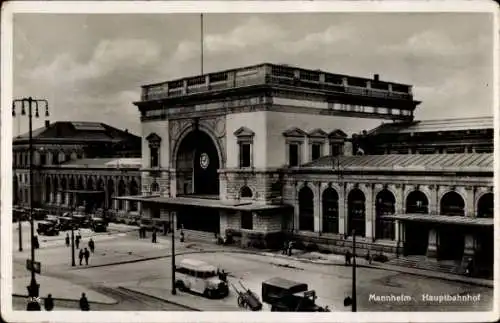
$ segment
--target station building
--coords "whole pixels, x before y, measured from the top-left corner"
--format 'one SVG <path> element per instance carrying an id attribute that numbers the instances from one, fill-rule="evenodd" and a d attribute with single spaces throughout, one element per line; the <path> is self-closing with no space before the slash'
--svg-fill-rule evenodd
<path id="1" fill-rule="evenodd" d="M 34 206 L 49 210 L 54 213 L 59 213 L 85 205 L 89 213 L 99 208 L 118 216 L 138 216 L 140 211 L 140 203 L 114 201 L 112 197 L 140 193 L 141 138 L 126 131 L 120 130 L 102 123 L 90 122 L 70 122 L 62 121 L 51 123 L 47 121 L 44 127 L 33 130 L 33 173 L 34 177 L 33 198 Z M 29 206 L 29 146 L 28 133 L 13 138 L 13 204 L 17 206 Z"/>
<path id="2" fill-rule="evenodd" d="M 456 120 L 414 121 L 414 113 L 420 102 L 414 99 L 411 85 L 382 81 L 377 74 L 372 78 L 363 78 L 268 63 L 143 86 L 141 100 L 134 103 L 141 113 L 142 133 L 142 194 L 122 199 L 142 202 L 143 216 L 174 222 L 190 234 L 205 232 L 231 236 L 243 246 L 281 247 L 286 234 L 311 246 L 341 252 L 352 245 L 352 233 L 357 236 L 358 249 L 389 254 L 424 255 L 430 258 L 455 261 L 459 267 L 470 257 L 491 267 L 493 258 L 493 118 L 477 118 Z M 360 119 L 369 120 L 370 128 L 360 127 Z"/>

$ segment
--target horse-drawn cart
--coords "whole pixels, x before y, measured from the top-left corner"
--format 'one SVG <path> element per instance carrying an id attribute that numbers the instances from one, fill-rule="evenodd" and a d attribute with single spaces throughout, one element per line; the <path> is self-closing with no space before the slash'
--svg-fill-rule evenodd
<path id="1" fill-rule="evenodd" d="M 243 290 L 239 290 L 235 285 L 231 283 L 231 285 L 238 295 L 237 302 L 238 302 L 238 306 L 242 308 L 249 309 L 252 311 L 260 311 L 262 308 L 262 304 L 258 296 L 249 289 L 247 289 L 239 280 L 239 284 Z"/>

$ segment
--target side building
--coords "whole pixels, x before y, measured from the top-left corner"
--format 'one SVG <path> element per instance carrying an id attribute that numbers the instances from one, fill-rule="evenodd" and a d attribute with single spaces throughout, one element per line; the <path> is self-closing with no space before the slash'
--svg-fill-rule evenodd
<path id="1" fill-rule="evenodd" d="M 324 248 L 339 252 L 352 245 L 352 232 L 357 236 L 360 250 L 393 254 L 424 254 L 433 259 L 454 260 L 459 268 L 465 259 L 474 258 L 492 264 L 493 232 L 493 119 L 444 121 L 449 127 L 439 126 L 439 121 L 414 121 L 414 112 L 420 102 L 414 99 L 411 85 L 382 81 L 378 74 L 371 78 L 362 78 L 268 63 L 143 86 L 141 100 L 134 103 L 142 114 L 142 194 L 121 199 L 142 202 L 145 216 L 165 220 L 173 219 L 178 229 L 183 229 L 188 237 L 202 232 L 230 236 L 242 246 L 281 247 L 283 239 L 292 238 L 301 241 L 309 248 Z M 464 135 L 469 139 L 461 142 L 456 139 Z M 380 127 L 380 120 L 391 121 Z M 372 127 L 364 131 L 361 125 Z"/>
<path id="2" fill-rule="evenodd" d="M 140 172 L 141 138 L 126 131 L 120 130 L 102 123 L 90 122 L 74 122 L 60 121 L 52 123 L 47 121 L 44 127 L 33 130 L 33 165 L 34 191 L 33 202 L 34 206 L 49 210 L 55 214 L 85 205 L 88 213 L 100 208 L 118 216 L 135 216 L 139 211 L 141 204 L 112 201 L 113 196 L 133 194 L 140 191 L 141 179 Z M 13 186 L 13 205 L 29 206 L 29 166 L 28 133 L 14 138 L 13 143 L 13 167 L 14 171 Z"/>

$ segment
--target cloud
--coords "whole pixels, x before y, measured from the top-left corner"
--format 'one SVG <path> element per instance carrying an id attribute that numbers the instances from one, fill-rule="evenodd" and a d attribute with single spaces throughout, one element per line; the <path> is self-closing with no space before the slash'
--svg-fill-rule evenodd
<path id="1" fill-rule="evenodd" d="M 223 33 L 206 34 L 204 38 L 204 51 L 208 54 L 235 54 L 247 49 L 262 46 L 271 43 L 278 42 L 288 34 L 280 27 L 258 17 L 251 17 L 242 24 L 233 29 Z M 199 56 L 201 43 L 190 40 L 179 43 L 176 50 L 170 59 L 173 61 L 187 61 Z"/>
<path id="2" fill-rule="evenodd" d="M 90 59 L 86 62 L 77 62 L 74 57 L 67 53 L 59 54 L 53 61 L 47 65 L 38 66 L 34 70 L 24 73 L 25 77 L 30 79 L 37 80 L 47 79 L 54 83 L 71 83 L 101 78 L 120 69 L 140 69 L 152 62 L 157 61 L 161 53 L 160 47 L 155 43 L 149 40 L 133 39 L 117 39 L 111 40 L 107 39 L 98 43 Z"/>

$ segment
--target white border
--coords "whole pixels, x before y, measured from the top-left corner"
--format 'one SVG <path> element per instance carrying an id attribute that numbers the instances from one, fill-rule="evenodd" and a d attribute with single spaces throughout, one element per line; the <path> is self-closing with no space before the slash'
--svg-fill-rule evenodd
<path id="1" fill-rule="evenodd" d="M 499 30 L 497 5 L 492 1 L 388 1 L 294 1 L 292 6 L 289 1 L 170 1 L 166 2 L 110 1 L 91 2 L 87 1 L 25 1 L 4 3 L 2 10 L 1 29 L 2 34 L 1 45 L 2 50 L 1 61 L 1 101 L 2 105 L 1 126 L 1 177 L 1 256 L 1 310 L 3 319 L 7 321 L 26 322 L 50 321 L 55 322 L 162 322 L 166 321 L 179 322 L 193 321 L 202 322 L 273 322 L 277 321 L 304 322 L 418 322 L 422 321 L 461 322 L 481 322 L 498 320 L 499 315 L 499 293 L 498 278 L 494 283 L 494 308 L 492 312 L 392 312 L 388 314 L 381 312 L 298 313 L 252 312 L 78 312 L 71 311 L 43 312 L 32 312 L 12 311 L 12 253 L 11 221 L 12 207 L 12 181 L 12 118 L 11 114 L 12 90 L 12 60 L 13 56 L 12 41 L 12 23 L 13 13 L 147 13 L 252 12 L 256 13 L 271 12 L 413 12 L 481 12 L 494 14 L 494 30 Z M 494 71 L 493 92 L 495 134 L 494 138 L 495 156 L 495 184 L 498 183 L 499 151 L 498 125 L 499 119 L 498 103 L 499 73 L 498 68 L 499 38 L 498 33 L 494 33 Z M 500 256 L 498 248 L 500 235 L 495 233 L 495 260 Z M 498 232 L 499 218 L 495 215 L 495 232 Z M 495 262 L 495 277 L 499 277 L 499 265 Z M 500 205 L 500 197 L 495 193 L 495 206 Z"/>

